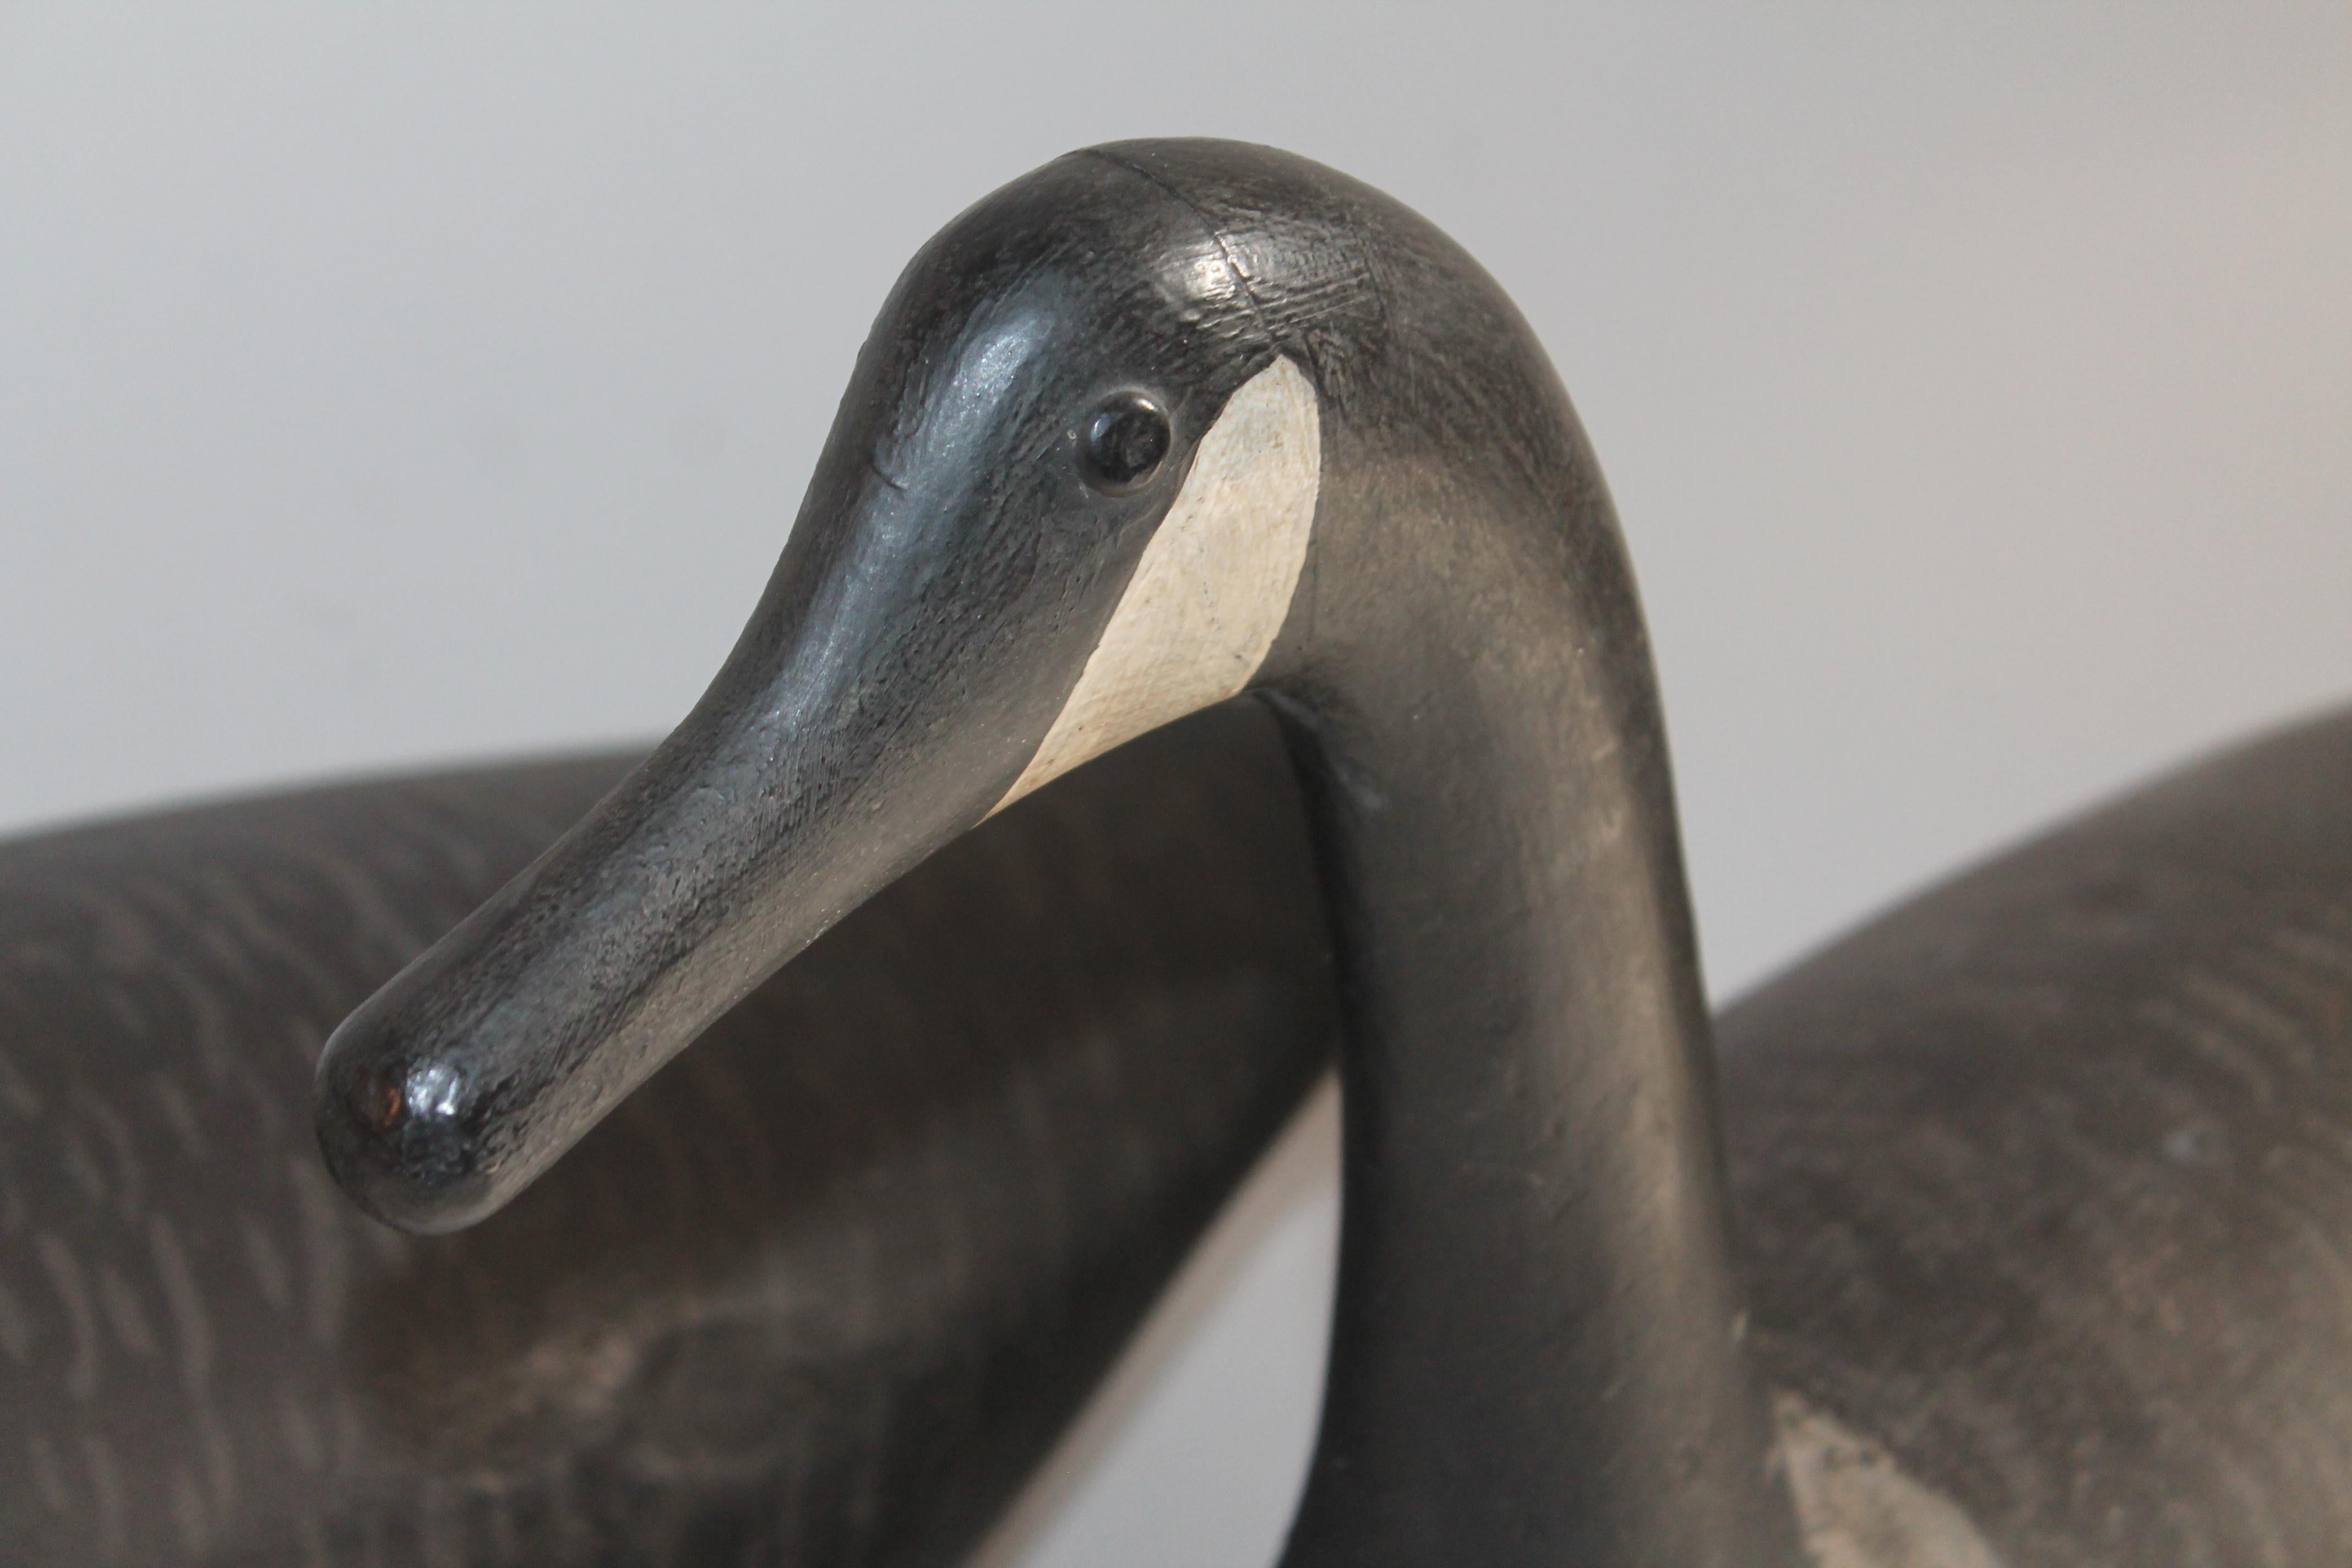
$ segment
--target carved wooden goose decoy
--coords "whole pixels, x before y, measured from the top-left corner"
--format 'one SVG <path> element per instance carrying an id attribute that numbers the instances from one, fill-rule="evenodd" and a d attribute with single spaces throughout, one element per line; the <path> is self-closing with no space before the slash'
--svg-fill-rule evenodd
<path id="1" fill-rule="evenodd" d="M 554 847 L 341 1026 L 320 1068 L 320 1134 L 339 1180 L 376 1214 L 423 1232 L 467 1225 L 507 1203 L 709 1023 L 837 920 L 1041 783 L 1165 723 L 1245 691 L 1274 708 L 1300 765 L 1339 951 L 1347 1112 L 1342 1262 L 1324 1422 L 1286 1563 L 1763 1564 L 1841 1563 L 2320 1563 L 2352 1537 L 2352 1374 L 2345 896 L 2352 882 L 2352 728 L 2339 720 L 2131 802 L 1873 928 L 1731 1016 L 1724 1055 L 1735 1161 L 1728 1184 L 1659 714 L 1632 578 L 1595 462 L 1541 349 L 1492 280 L 1431 226 L 1376 192 L 1296 157 L 1225 142 L 1117 144 L 1053 163 L 970 209 L 916 258 L 885 305 L 772 584 L 727 666 L 680 730 Z M 950 1244 L 992 1248 L 1036 1215 L 1002 1213 Z M 1744 1292 L 1729 1237 L 1734 1190 L 1754 1257 Z"/>
<path id="2" fill-rule="evenodd" d="M 0 1526 L 24 1562 L 210 1562 L 914 1561 L 950 1556 L 1000 1500 L 1318 1058 L 1317 917 L 1265 729 L 1223 711 L 1155 735 L 1024 803 L 877 900 L 739 1009 L 498 1226 L 425 1247 L 338 1215 L 310 1173 L 291 1106 L 314 1031 L 523 862 L 620 773 L 628 759 L 327 792 L 50 837 L 0 849 L 0 1427 L 23 1455 L 0 1465 Z M 2346 1532 L 2341 1291 L 2343 1061 L 2352 725 L 2336 721 L 2158 789 L 1874 927 L 1724 1020 L 1733 1176 L 1751 1251 L 1752 1349 L 1775 1388 L 1813 1541 L 1828 1562 L 2004 1552 L 2011 1562 L 2323 1562 Z M 1437 1463 L 1402 1494 L 1416 1508 L 1451 1483 Z M 1376 219 L 1394 209 L 1341 184 L 1325 188 Z M 1179 150 L 1129 150 L 1164 178 Z M 1260 178 L 1328 179 L 1276 162 Z"/>
<path id="3" fill-rule="evenodd" d="M 782 1563 L 816 1565 L 952 1560 L 1003 1506 L 1234 1183 L 1328 1058 L 1331 994 L 1294 787 L 1265 715 L 1223 710 L 1039 794 L 877 899 L 737 1009 L 499 1222 L 458 1237 L 402 1238 L 341 1202 L 319 1163 L 308 1110 L 317 1046 L 333 1022 L 527 863 L 639 760 L 622 755 L 310 791 L 54 833 L 0 847 L 0 1558 L 41 1568 Z"/>

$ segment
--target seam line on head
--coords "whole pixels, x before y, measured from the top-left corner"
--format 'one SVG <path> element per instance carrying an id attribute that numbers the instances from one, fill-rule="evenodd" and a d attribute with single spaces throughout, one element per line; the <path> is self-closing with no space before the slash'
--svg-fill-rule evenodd
<path id="1" fill-rule="evenodd" d="M 1172 184 L 1147 168 L 1100 147 L 1090 147 L 1082 151 L 1139 177 L 1175 202 L 1198 222 L 1212 239 L 1237 282 L 1246 309 L 1269 346 L 1278 354 L 1283 349 L 1268 322 L 1250 277 L 1238 259 L 1223 231 L 1202 209 Z"/>

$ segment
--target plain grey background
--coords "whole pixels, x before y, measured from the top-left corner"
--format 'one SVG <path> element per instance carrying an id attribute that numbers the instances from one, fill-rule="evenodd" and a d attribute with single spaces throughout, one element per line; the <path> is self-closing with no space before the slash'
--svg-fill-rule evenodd
<path id="1" fill-rule="evenodd" d="M 866 5 L 855 7 L 71 7 L 0 4 L 0 830 L 302 778 L 650 734 L 690 704 L 758 595 L 866 324 L 908 253 L 968 201 L 1066 148 L 1119 136 L 1211 132 L 1286 144 L 1382 185 L 1452 230 L 1511 289 L 1551 349 L 1603 456 L 1638 562 L 1661 655 L 1710 978 L 1726 994 L 1905 890 L 2154 767 L 2352 692 L 2352 8 L 2317 4 L 1603 5 Z M 1280 1154 L 989 1560 L 1033 1565 L 1263 1563 L 1278 1539 L 1312 1425 L 1332 1214 L 1328 1100 Z"/>

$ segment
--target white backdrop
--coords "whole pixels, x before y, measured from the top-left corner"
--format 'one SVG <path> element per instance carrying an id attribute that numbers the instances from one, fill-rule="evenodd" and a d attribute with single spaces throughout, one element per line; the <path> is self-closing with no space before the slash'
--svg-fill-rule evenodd
<path id="1" fill-rule="evenodd" d="M 177 7 L 0 5 L 0 830 L 302 777 L 648 735 L 685 710 L 765 580 L 865 325 L 910 250 L 979 194 L 1068 147 L 1120 136 L 1208 132 L 1274 142 L 1335 163 L 1416 205 L 1480 255 L 1528 310 L 1580 401 L 1623 511 L 1658 637 L 1711 978 L 1731 990 L 1924 879 L 2196 748 L 2352 694 L 2352 6 L 2314 4 L 1376 5 L 867 5 L 853 7 Z M 1277 1542 L 1312 1423 L 1331 1212 L 1328 1107 L 1289 1146 L 991 1561 L 1034 1565 L 1264 1563 Z"/>

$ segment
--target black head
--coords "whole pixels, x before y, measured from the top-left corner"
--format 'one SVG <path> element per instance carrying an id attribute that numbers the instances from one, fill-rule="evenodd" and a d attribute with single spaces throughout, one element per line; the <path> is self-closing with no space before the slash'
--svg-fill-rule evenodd
<path id="1" fill-rule="evenodd" d="M 1274 312 L 1233 244 L 1139 147 L 1070 155 L 995 193 L 956 219 L 917 257 L 895 287 L 863 352 L 783 556 L 737 647 L 697 708 L 647 763 L 532 868 L 398 977 L 337 1030 L 320 1068 L 320 1136 L 337 1177 L 374 1213 L 412 1229 L 451 1229 L 499 1206 L 673 1052 L 832 922 L 931 851 L 1027 789 L 1130 735 L 1239 690 L 1276 638 L 1309 542 L 1321 446 L 1308 342 Z M 1246 172 L 1260 164 L 1312 184 L 1315 166 L 1231 144 L 1168 144 Z"/>

